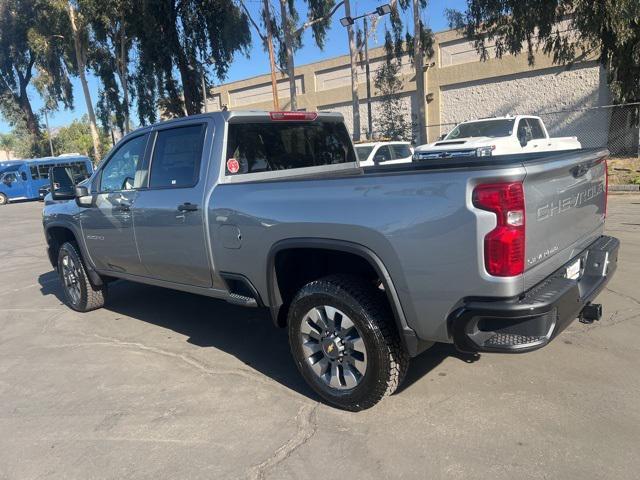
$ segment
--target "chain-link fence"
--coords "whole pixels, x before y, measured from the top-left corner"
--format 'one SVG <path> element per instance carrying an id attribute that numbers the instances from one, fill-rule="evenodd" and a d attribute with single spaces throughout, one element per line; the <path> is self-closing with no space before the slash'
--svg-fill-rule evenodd
<path id="1" fill-rule="evenodd" d="M 640 158 L 639 138 L 640 134 L 640 102 L 618 105 L 609 105 L 586 108 L 536 112 L 513 112 L 511 115 L 522 114 L 539 116 L 543 121 L 551 137 L 576 137 L 584 148 L 591 148 L 604 147 L 609 149 L 612 158 Z M 431 143 L 450 131 L 460 122 L 474 120 L 472 117 L 454 122 L 427 125 Z M 410 141 L 416 137 L 417 123 L 415 117 L 408 123 L 407 133 L 403 139 Z M 384 136 L 384 132 L 376 129 L 374 121 L 373 137 L 381 140 Z"/>

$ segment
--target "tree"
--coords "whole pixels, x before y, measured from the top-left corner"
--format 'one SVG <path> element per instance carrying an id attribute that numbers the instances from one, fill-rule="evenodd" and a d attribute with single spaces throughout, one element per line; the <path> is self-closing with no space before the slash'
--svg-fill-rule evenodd
<path id="1" fill-rule="evenodd" d="M 12 134 L 0 134 L 0 149 L 4 152 L 7 159 L 11 161 L 11 155 L 15 148 L 16 144 L 16 137 Z"/>
<path id="2" fill-rule="evenodd" d="M 427 6 L 428 0 L 392 0 L 391 23 L 393 35 L 388 38 L 391 45 L 388 55 L 392 53 L 399 59 L 406 53 L 414 65 L 418 111 L 416 130 L 418 143 L 427 143 L 426 118 L 426 95 L 424 77 L 424 59 L 434 57 L 434 35 L 432 30 L 424 25 L 421 18 L 422 12 Z M 407 29 L 404 36 L 402 35 L 403 27 L 398 7 L 405 12 L 411 7 L 414 33 L 412 36 Z"/>
<path id="3" fill-rule="evenodd" d="M 467 0 L 467 10 L 463 12 L 449 10 L 448 15 L 451 26 L 461 30 L 475 45 L 483 60 L 489 57 L 488 46 L 495 43 L 495 54 L 498 59 L 507 54 L 519 54 L 526 51 L 530 66 L 535 63 L 535 52 L 540 49 L 546 54 L 552 55 L 554 63 L 570 66 L 576 61 L 590 55 L 597 55 L 601 64 L 606 68 L 609 83 L 615 102 L 620 103 L 640 101 L 640 2 L 636 0 L 602 0 L 598 2 L 583 0 L 505 0 L 498 2 L 494 0 Z M 566 20 L 572 33 L 566 34 L 560 26 Z"/>
<path id="4" fill-rule="evenodd" d="M 385 35 L 385 46 L 387 50 L 386 60 L 378 69 L 375 76 L 374 85 L 380 98 L 380 107 L 375 119 L 377 136 L 382 138 L 396 140 L 412 140 L 412 127 L 407 121 L 407 113 L 406 108 L 400 96 L 402 89 L 402 83 L 399 78 L 400 72 L 400 59 L 394 58 L 391 51 L 393 43 L 391 34 L 388 30 Z"/>
<path id="5" fill-rule="evenodd" d="M 56 152 L 65 153 L 72 153 L 77 152 L 91 157 L 96 164 L 99 159 L 99 156 L 94 155 L 94 148 L 90 124 L 89 117 L 85 115 L 79 120 L 75 120 L 70 124 L 57 130 L 57 134 L 52 138 Z M 107 145 L 110 143 L 106 134 L 102 134 L 100 145 Z M 98 152 L 101 154 L 107 152 Z"/>
<path id="6" fill-rule="evenodd" d="M 297 110 L 297 96 L 295 80 L 295 64 L 294 57 L 295 51 L 302 47 L 302 35 L 308 28 L 312 29 L 314 41 L 320 49 L 324 48 L 325 39 L 332 17 L 344 2 L 335 3 L 335 0 L 305 0 L 308 5 L 307 21 L 298 27 L 299 16 L 293 0 L 279 0 L 281 20 L 277 37 L 279 44 L 279 55 L 280 61 L 288 75 L 290 94 L 290 110 Z M 277 25 L 276 19 L 271 19 L 272 25 Z"/>
<path id="7" fill-rule="evenodd" d="M 129 133 L 131 124 L 130 117 L 131 100 L 130 95 L 130 78 L 129 67 L 135 39 L 129 35 L 136 20 L 133 14 L 133 0 L 77 0 L 81 10 L 89 21 L 92 37 L 92 46 L 88 56 L 88 64 L 103 84 L 98 97 L 97 113 L 103 128 L 110 127 L 113 115 L 116 125 L 122 133 Z"/>
<path id="8" fill-rule="evenodd" d="M 135 38 L 137 43 L 134 83 L 138 104 L 138 112 L 141 124 L 155 120 L 159 94 L 163 95 L 163 107 L 169 116 L 180 116 L 200 113 L 204 102 L 201 86 L 203 76 L 207 76 L 210 68 L 219 79 L 224 79 L 236 52 L 248 52 L 251 38 L 247 16 L 233 0 L 142 0 L 133 3 L 132 18 L 137 19 L 132 26 L 129 35 Z M 175 79 L 176 72 L 181 82 Z"/>
<path id="9" fill-rule="evenodd" d="M 39 119 L 31 104 L 28 89 L 36 71 L 45 72 L 50 81 L 43 83 L 43 92 L 54 105 L 63 104 L 65 108 L 73 108 L 73 94 L 69 75 L 74 69 L 70 39 L 70 28 L 67 15 L 58 2 L 43 0 L 3 0 L 0 4 L 0 112 L 12 125 L 25 130 L 32 138 L 33 148 L 37 150 L 38 140 L 41 134 Z"/>
<path id="10" fill-rule="evenodd" d="M 78 15 L 77 6 L 70 0 L 69 0 L 67 6 L 73 39 L 75 56 L 78 75 L 80 79 L 87 108 L 91 137 L 93 145 L 94 158 L 100 160 L 100 140 L 96 123 L 96 118 L 86 76 L 87 53 L 89 48 L 89 34 L 87 30 L 87 23 L 85 19 Z"/>

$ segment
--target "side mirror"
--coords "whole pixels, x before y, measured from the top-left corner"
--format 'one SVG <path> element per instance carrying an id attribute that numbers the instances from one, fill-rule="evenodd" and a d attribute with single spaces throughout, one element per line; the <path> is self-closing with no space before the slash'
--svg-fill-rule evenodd
<path id="1" fill-rule="evenodd" d="M 438 138 L 438 140 L 444 140 L 446 138 L 447 134 L 446 133 L 441 135 Z"/>
<path id="2" fill-rule="evenodd" d="M 68 200 L 76 198 L 75 191 L 75 185 L 72 176 L 67 168 L 63 167 L 52 167 L 49 172 L 50 190 L 53 200 Z"/>
<path id="3" fill-rule="evenodd" d="M 76 204 L 81 207 L 91 207 L 93 204 L 93 197 L 90 192 L 87 186 L 83 185 L 79 185 L 75 187 L 75 194 Z"/>

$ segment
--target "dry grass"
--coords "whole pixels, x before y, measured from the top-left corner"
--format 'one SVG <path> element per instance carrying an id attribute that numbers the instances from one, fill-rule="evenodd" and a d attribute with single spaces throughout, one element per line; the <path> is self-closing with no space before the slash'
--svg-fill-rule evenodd
<path id="1" fill-rule="evenodd" d="M 636 157 L 627 157 L 625 158 L 610 158 L 608 161 L 609 183 L 613 185 L 622 184 L 631 184 L 633 183 L 640 184 L 640 158 Z"/>

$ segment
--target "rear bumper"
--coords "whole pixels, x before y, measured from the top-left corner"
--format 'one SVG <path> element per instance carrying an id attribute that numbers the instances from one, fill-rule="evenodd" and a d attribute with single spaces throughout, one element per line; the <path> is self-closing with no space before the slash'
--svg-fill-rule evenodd
<path id="1" fill-rule="evenodd" d="M 619 242 L 615 237 L 602 236 L 567 264 L 568 266 L 580 258 L 582 267 L 581 275 L 578 280 L 566 279 L 566 266 L 561 268 L 518 298 L 497 300 L 478 298 L 468 299 L 451 315 L 450 322 L 454 344 L 459 350 L 467 352 L 477 352 L 484 351 L 514 353 L 530 351 L 543 347 L 564 330 L 601 291 L 613 275 L 617 267 Z"/>

